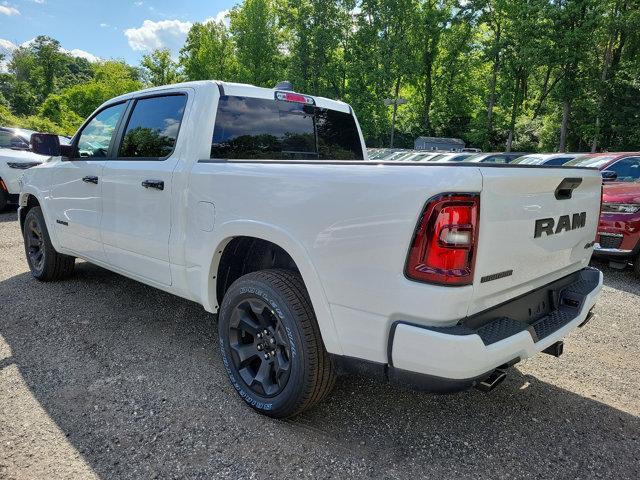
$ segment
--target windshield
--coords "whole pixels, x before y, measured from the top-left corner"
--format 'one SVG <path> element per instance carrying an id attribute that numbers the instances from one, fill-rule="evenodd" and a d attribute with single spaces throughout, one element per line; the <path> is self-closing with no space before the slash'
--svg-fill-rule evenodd
<path id="1" fill-rule="evenodd" d="M 525 155 L 527 156 L 520 157 L 516 159 L 511 162 L 513 164 L 523 164 L 536 165 L 543 164 L 547 158 L 546 158 L 542 156 L 532 155 Z"/>
<path id="2" fill-rule="evenodd" d="M 617 155 L 606 155 L 602 156 L 598 155 L 599 156 L 576 158 L 566 163 L 565 166 L 574 166 L 595 168 L 599 168 L 606 164 L 617 157 Z"/>

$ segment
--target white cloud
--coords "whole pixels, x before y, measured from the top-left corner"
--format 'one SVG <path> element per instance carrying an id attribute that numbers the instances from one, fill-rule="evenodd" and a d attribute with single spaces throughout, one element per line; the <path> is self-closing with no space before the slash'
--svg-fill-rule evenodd
<path id="1" fill-rule="evenodd" d="M 0 53 L 5 54 L 9 54 L 13 52 L 17 47 L 14 43 L 8 40 L 4 39 L 0 39 Z"/>
<path id="2" fill-rule="evenodd" d="M 0 73 L 7 72 L 8 64 L 11 58 L 12 52 L 18 47 L 10 41 L 4 39 L 0 39 L 0 55 L 4 55 L 4 60 L 0 62 Z"/>
<path id="3" fill-rule="evenodd" d="M 85 59 L 92 63 L 95 63 L 100 61 L 101 59 L 98 57 L 86 51 L 80 49 L 76 49 L 68 50 L 62 49 L 62 51 L 74 57 L 84 58 Z"/>
<path id="4" fill-rule="evenodd" d="M 0 15 L 12 16 L 16 15 L 20 15 L 20 11 L 15 8 L 6 4 L 4 5 L 0 5 Z"/>
<path id="5" fill-rule="evenodd" d="M 137 51 L 150 51 L 161 48 L 167 48 L 175 53 L 181 48 L 188 32 L 192 25 L 192 22 L 185 22 L 178 20 L 164 20 L 156 22 L 151 20 L 145 20 L 140 28 L 128 28 L 124 33 L 131 48 Z"/>
<path id="6" fill-rule="evenodd" d="M 228 9 L 219 12 L 213 17 L 206 18 L 203 23 L 213 22 L 220 23 L 224 23 L 228 28 L 230 25 L 230 16 L 229 18 L 230 10 Z"/>

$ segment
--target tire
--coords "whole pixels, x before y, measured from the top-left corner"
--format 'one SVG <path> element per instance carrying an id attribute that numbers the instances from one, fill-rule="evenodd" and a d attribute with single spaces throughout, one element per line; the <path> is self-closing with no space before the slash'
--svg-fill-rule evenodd
<path id="1" fill-rule="evenodd" d="M 310 408 L 325 398 L 333 388 L 336 376 L 333 364 L 323 345 L 319 329 L 311 303 L 300 275 L 284 270 L 264 270 L 245 275 L 234 282 L 224 296 L 218 319 L 219 340 L 223 364 L 231 383 L 241 398 L 257 411 L 274 418 L 288 418 Z"/>
<path id="2" fill-rule="evenodd" d="M 8 195 L 4 190 L 0 189 L 0 212 L 4 211 L 8 204 L 9 199 Z"/>
<path id="3" fill-rule="evenodd" d="M 24 225 L 23 236 L 27 260 L 31 273 L 37 280 L 44 281 L 57 281 L 68 277 L 73 273 L 75 262 L 75 258 L 70 256 L 60 254 L 54 248 L 51 242 L 43 215 L 40 207 L 34 207 L 26 214 Z"/>
<path id="4" fill-rule="evenodd" d="M 640 278 L 640 253 L 639 253 L 634 260 L 633 267 L 633 271 L 635 275 L 639 280 Z"/>

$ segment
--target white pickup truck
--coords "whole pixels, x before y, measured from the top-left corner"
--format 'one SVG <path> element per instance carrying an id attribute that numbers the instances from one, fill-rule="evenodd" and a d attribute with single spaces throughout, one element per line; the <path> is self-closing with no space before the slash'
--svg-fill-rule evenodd
<path id="1" fill-rule="evenodd" d="M 600 205 L 601 176 L 589 169 L 450 163 L 369 162 L 358 123 L 349 104 L 278 89 L 209 81 L 160 87 L 117 97 L 101 106 L 52 160 L 25 172 L 19 204 L 27 258 L 33 276 L 42 281 L 58 280 L 72 273 L 76 257 L 201 304 L 207 311 L 217 314 L 222 364 L 239 395 L 256 410 L 275 417 L 288 417 L 312 406 L 330 393 L 337 372 L 364 371 L 401 385 L 443 392 L 476 386 L 489 391 L 504 378 L 506 368 L 541 351 L 559 356 L 564 335 L 588 321 L 602 285 L 602 273 L 587 266 L 592 254 Z"/>

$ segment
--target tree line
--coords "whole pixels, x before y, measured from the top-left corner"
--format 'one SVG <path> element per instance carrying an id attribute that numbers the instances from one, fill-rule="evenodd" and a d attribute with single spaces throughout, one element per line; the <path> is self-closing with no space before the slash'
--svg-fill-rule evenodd
<path id="1" fill-rule="evenodd" d="M 354 107 L 369 146 L 389 146 L 394 101 L 407 100 L 397 107 L 395 145 L 411 147 L 416 136 L 461 137 L 468 145 L 488 150 L 558 151 L 640 150 L 640 0 L 245 0 L 230 11 L 228 22 L 194 23 L 176 59 L 167 49 L 146 54 L 136 69 L 116 60 L 93 64 L 64 55 L 55 40 L 43 37 L 13 53 L 8 72 L 0 77 L 0 121 L 10 114 L 16 122 L 45 125 L 69 134 L 100 101 L 144 85 L 158 85 L 187 80 L 216 79 L 248 83 L 271 88 L 280 80 L 290 80 L 297 91 L 344 100 Z"/>

